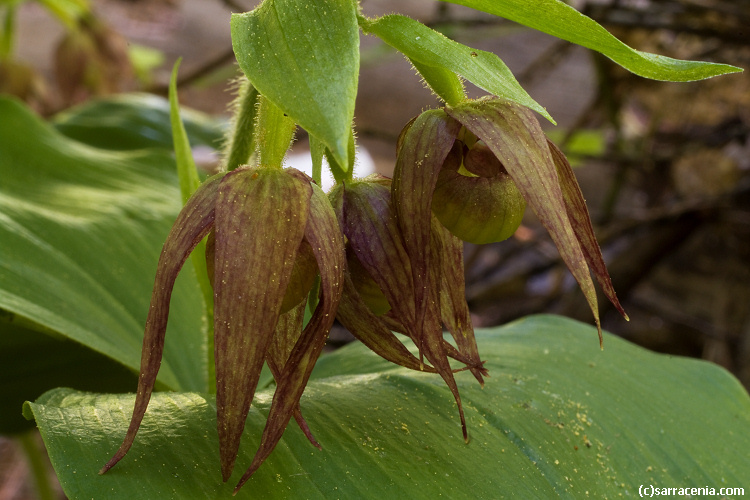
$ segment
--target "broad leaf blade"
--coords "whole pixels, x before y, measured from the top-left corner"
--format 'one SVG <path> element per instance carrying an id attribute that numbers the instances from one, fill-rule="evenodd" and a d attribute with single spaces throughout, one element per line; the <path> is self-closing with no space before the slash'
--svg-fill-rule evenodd
<path id="1" fill-rule="evenodd" d="M 0 308 L 37 324 L 107 356 L 137 371 L 141 354 L 141 342 L 157 261 L 162 244 L 181 205 L 174 164 L 167 153 L 152 151 L 114 152 L 95 149 L 63 137 L 14 100 L 0 99 L 0 205 Z M 175 390 L 206 390 L 205 341 L 200 327 L 203 310 L 200 293 L 191 270 L 186 270 L 179 279 L 172 301 L 172 310 L 166 352 L 160 375 L 160 381 Z"/>
<path id="2" fill-rule="evenodd" d="M 238 494 L 238 498 L 477 498 L 578 498 L 587 490 L 591 498 L 638 497 L 639 484 L 730 487 L 748 484 L 750 472 L 746 451 L 750 445 L 750 398 L 737 380 L 720 368 L 704 362 L 655 354 L 608 335 L 606 351 L 600 351 L 589 326 L 555 316 L 534 316 L 494 330 L 477 331 L 477 341 L 492 375 L 481 390 L 469 372 L 457 374 L 472 441 L 463 444 L 451 393 L 436 374 L 421 374 L 388 364 L 360 344 L 347 347 L 319 360 L 301 406 L 323 450 L 314 450 L 296 426 L 290 426 L 276 450 Z M 128 459 L 106 476 L 95 476 L 98 466 L 127 424 L 132 395 L 92 395 L 56 389 L 27 406 L 38 422 L 66 494 L 71 498 L 230 498 L 234 481 L 221 483 L 213 400 L 200 395 L 157 393 L 143 423 L 144 428 Z M 249 416 L 238 465 L 249 464 L 270 404 L 270 392 L 258 393 Z"/>
<path id="3" fill-rule="evenodd" d="M 346 0 L 312 0 L 301 2 L 294 0 L 266 0 L 256 9 L 246 14 L 233 14 L 231 24 L 232 40 L 235 54 L 241 68 L 254 87 L 310 133 L 325 143 L 341 165 L 349 165 L 347 149 L 357 90 L 359 67 L 359 33 L 354 2 Z"/>
<path id="4" fill-rule="evenodd" d="M 415 62 L 428 66 L 449 69 L 490 93 L 511 100 L 536 111 L 554 123 L 552 118 L 545 109 L 530 97 L 517 81 L 510 70 L 501 59 L 492 53 L 471 48 L 447 38 L 440 33 L 416 21 L 402 15 L 389 15 L 370 22 L 361 20 L 365 32 L 377 36 Z"/>
<path id="5" fill-rule="evenodd" d="M 126 93 L 94 99 L 64 111 L 53 117 L 52 122 L 56 129 L 66 136 L 97 148 L 117 150 L 133 150 L 153 147 L 172 150 L 173 146 L 170 119 L 170 106 L 168 100 L 156 95 L 141 93 Z M 181 114 L 190 142 L 195 146 L 200 145 L 219 150 L 224 139 L 224 131 L 219 121 L 194 110 L 182 109 Z"/>
<path id="6" fill-rule="evenodd" d="M 33 427 L 33 423 L 23 418 L 21 411 L 24 401 L 41 396 L 45 392 L 55 387 L 74 387 L 80 390 L 103 392 L 131 392 L 137 385 L 137 375 L 113 360 L 67 339 L 51 336 L 16 324 L 0 322 L 0 393 L 3 399 L 0 408 L 0 434 L 7 435 L 21 432 Z"/>
<path id="7" fill-rule="evenodd" d="M 633 73 L 650 79 L 681 82 L 699 80 L 724 74 L 742 71 L 742 69 L 730 65 L 705 62 L 680 60 L 636 50 L 621 42 L 595 21 L 559 0 L 442 0 L 452 3 L 462 5 L 502 17 L 596 51 L 600 52 Z"/>

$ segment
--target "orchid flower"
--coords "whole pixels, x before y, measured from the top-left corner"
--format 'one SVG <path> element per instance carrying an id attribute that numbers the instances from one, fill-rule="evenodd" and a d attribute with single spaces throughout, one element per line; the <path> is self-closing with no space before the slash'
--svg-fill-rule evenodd
<path id="1" fill-rule="evenodd" d="M 260 167 L 244 167 L 208 179 L 186 203 L 166 240 L 159 262 L 144 337 L 139 384 L 132 419 L 122 446 L 100 472 L 106 472 L 125 456 L 133 442 L 147 407 L 161 362 L 171 294 L 176 277 L 188 256 L 199 242 L 212 232 L 207 252 L 209 276 L 213 275 L 217 421 L 222 475 L 226 482 L 232 473 L 245 423 L 264 361 L 270 366 L 277 385 L 259 448 L 249 468 L 237 486 L 238 490 L 274 449 L 290 419 L 293 415 L 312 442 L 316 444 L 301 416 L 299 402 L 313 367 L 323 348 L 343 290 L 345 262 L 344 245 L 335 216 L 326 196 L 305 174 L 295 170 Z M 308 277 L 320 274 L 319 302 L 303 331 L 300 313 L 312 282 Z"/>
<path id="2" fill-rule="evenodd" d="M 427 314 L 430 290 L 440 285 L 431 281 L 428 270 L 434 257 L 429 243 L 433 212 L 449 230 L 462 239 L 478 243 L 501 240 L 510 236 L 520 223 L 526 203 L 531 207 L 552 238 L 563 260 L 579 284 L 593 313 L 601 341 L 601 330 L 595 289 L 590 274 L 592 270 L 607 298 L 627 318 L 617 298 L 603 259 L 580 188 L 569 164 L 560 150 L 548 140 L 530 109 L 497 97 L 463 101 L 456 105 L 425 112 L 407 125 L 399 140 L 399 152 L 393 184 L 393 194 L 398 220 L 412 265 L 415 287 L 423 295 L 417 298 L 420 318 Z"/>

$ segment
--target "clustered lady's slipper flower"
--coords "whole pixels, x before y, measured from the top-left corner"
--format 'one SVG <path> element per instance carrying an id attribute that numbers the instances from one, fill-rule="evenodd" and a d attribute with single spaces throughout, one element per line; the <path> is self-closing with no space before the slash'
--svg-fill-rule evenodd
<path id="1" fill-rule="evenodd" d="M 408 253 L 391 199 L 391 180 L 381 177 L 372 177 L 359 181 L 345 183 L 334 190 L 330 196 L 342 230 L 347 240 L 347 258 L 351 284 L 347 283 L 337 317 L 351 332 L 383 357 L 408 368 L 438 372 L 449 387 L 458 405 L 464 437 L 468 439 L 459 393 L 448 358 L 451 357 L 465 364 L 482 384 L 486 372 L 479 357 L 469 319 L 464 293 L 463 263 L 455 261 L 454 237 L 446 232 L 435 231 L 431 239 L 428 231 L 427 245 L 434 245 L 437 257 L 427 271 L 432 277 L 434 286 L 420 291 L 412 270 L 422 262 L 416 262 Z M 410 337 L 419 348 L 420 360 L 415 359 L 389 330 L 397 331 Z M 458 350 L 443 338 L 441 319 L 445 322 L 455 339 Z M 420 317 L 418 300 L 427 294 L 427 312 Z M 432 367 L 425 365 L 421 357 L 427 358 Z M 378 346 L 371 346 L 376 342 L 369 339 L 379 339 Z"/>
<path id="2" fill-rule="evenodd" d="M 335 315 L 343 287 L 345 263 L 344 245 L 335 216 L 326 196 L 306 175 L 293 169 L 284 170 L 265 167 L 244 167 L 209 179 L 193 195 L 180 213 L 166 241 L 160 258 L 144 337 L 139 384 L 133 416 L 123 444 L 101 472 L 106 472 L 126 454 L 132 444 L 147 407 L 161 361 L 171 292 L 179 270 L 198 243 L 213 230 L 213 248 L 208 244 L 209 271 L 213 269 L 217 417 L 222 473 L 225 482 L 232 473 L 246 419 L 264 361 L 271 367 L 277 386 L 259 449 L 237 488 L 241 486 L 269 455 L 279 440 L 290 418 L 294 416 L 314 444 L 299 411 L 299 400 L 315 363 L 322 350 Z M 318 267 L 312 269 L 312 276 L 320 274 L 319 303 L 303 331 L 301 315 L 311 280 L 303 279 L 310 271 L 310 262 Z M 307 289 L 294 289 L 301 283 L 308 283 Z"/>
<path id="3" fill-rule="evenodd" d="M 580 189 L 570 166 L 562 152 L 548 140 L 531 110 L 502 98 L 485 98 L 425 112 L 408 124 L 399 139 L 399 152 L 393 183 L 393 194 L 398 221 L 412 265 L 420 318 L 426 314 L 430 303 L 428 295 L 439 283 L 432 283 L 429 271 L 432 259 L 436 258 L 430 244 L 433 212 L 456 237 L 476 243 L 499 241 L 510 236 L 520 223 L 526 204 L 530 205 L 551 236 L 564 261 L 579 284 L 593 312 L 601 340 L 601 333 L 596 294 L 589 270 L 593 272 L 608 299 L 626 317 L 613 289 Z"/>
<path id="4" fill-rule="evenodd" d="M 162 358 L 170 297 L 177 274 L 194 247 L 207 236 L 207 270 L 214 289 L 214 331 L 217 416 L 222 475 L 226 482 L 232 473 L 246 419 L 264 361 L 278 383 L 257 453 L 234 491 L 240 488 L 275 448 L 292 416 L 314 446 L 318 446 L 301 414 L 299 401 L 335 317 L 368 347 L 387 360 L 408 368 L 439 374 L 456 399 L 465 441 L 469 437 L 454 372 L 468 369 L 482 385 L 487 374 L 479 355 L 464 290 L 463 241 L 482 243 L 504 240 L 516 231 L 528 203 L 551 235 L 565 262 L 583 290 L 599 327 L 596 295 L 589 271 L 590 267 L 607 296 L 624 315 L 611 284 L 579 186 L 563 153 L 547 139 L 530 110 L 500 98 L 489 98 L 424 112 L 407 125 L 399 138 L 394 180 L 378 176 L 340 182 L 327 197 L 306 175 L 295 170 L 266 167 L 243 167 L 208 179 L 185 204 L 166 241 L 159 262 L 145 333 L 138 390 L 133 416 L 122 446 L 100 472 L 106 472 L 127 454 L 144 416 Z M 303 330 L 304 309 L 316 275 L 321 276 L 317 307 Z M 408 335 L 420 352 L 417 358 L 401 342 L 393 331 Z M 443 326 L 451 333 L 455 346 L 443 337 Z M 449 357 L 465 366 L 453 369 Z"/>

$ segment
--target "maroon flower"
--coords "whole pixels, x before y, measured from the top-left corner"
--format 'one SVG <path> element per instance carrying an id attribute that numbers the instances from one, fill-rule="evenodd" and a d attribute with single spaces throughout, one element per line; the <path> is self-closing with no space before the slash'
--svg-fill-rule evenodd
<path id="1" fill-rule="evenodd" d="M 222 473 L 225 482 L 232 473 L 246 419 L 264 361 L 268 362 L 277 384 L 260 447 L 237 487 L 242 485 L 272 452 L 291 417 L 295 417 L 312 442 L 316 444 L 301 416 L 299 401 L 313 367 L 323 348 L 341 296 L 345 263 L 344 244 L 333 212 L 326 196 L 307 176 L 293 169 L 254 167 L 240 169 L 208 179 L 193 195 L 180 213 L 166 241 L 160 258 L 144 337 L 139 384 L 132 420 L 122 446 L 100 472 L 105 473 L 124 456 L 132 444 L 147 407 L 161 361 L 171 292 L 179 270 L 196 245 L 212 231 L 212 241 L 207 247 L 208 268 L 214 285 L 214 319 L 217 417 Z M 320 272 L 319 301 L 306 327 L 302 331 L 302 313 L 313 276 Z"/>
<path id="2" fill-rule="evenodd" d="M 435 247 L 435 254 L 446 259 L 434 259 L 428 270 L 437 286 L 430 289 L 427 314 L 419 318 L 417 298 L 422 296 L 416 287 L 413 270 L 415 262 L 408 253 L 391 199 L 391 181 L 386 178 L 374 176 L 363 180 L 345 183 L 332 192 L 330 196 L 343 233 L 347 240 L 347 259 L 349 271 L 337 317 L 355 336 L 384 358 L 411 369 L 437 372 L 448 385 L 458 404 L 464 436 L 467 437 L 462 405 L 453 373 L 458 370 L 451 368 L 447 357 L 454 358 L 470 369 L 481 383 L 486 372 L 478 354 L 464 297 L 463 264 L 454 262 L 457 239 L 449 233 L 440 231 L 440 225 L 435 221 L 436 230 L 427 243 Z M 419 348 L 420 359 L 415 358 L 390 331 L 407 334 Z M 443 338 L 441 318 L 454 335 L 458 349 Z M 424 363 L 423 358 L 427 359 L 431 366 Z"/>

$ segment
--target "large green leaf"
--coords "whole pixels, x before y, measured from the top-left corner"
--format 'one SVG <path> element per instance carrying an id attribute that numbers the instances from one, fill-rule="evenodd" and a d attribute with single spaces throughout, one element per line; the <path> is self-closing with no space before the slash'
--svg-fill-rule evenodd
<path id="1" fill-rule="evenodd" d="M 410 18 L 393 14 L 370 21 L 360 17 L 360 23 L 365 33 L 374 34 L 415 62 L 430 67 L 445 68 L 458 74 L 489 93 L 506 98 L 537 111 L 551 121 L 551 117 L 545 109 L 530 97 L 517 81 L 510 70 L 498 56 L 490 52 L 474 49 L 449 39 L 440 33 Z"/>
<path id="2" fill-rule="evenodd" d="M 635 74 L 656 80 L 675 81 L 693 81 L 743 70 L 729 65 L 695 61 L 685 61 L 635 50 L 620 41 L 595 21 L 559 0 L 442 0 L 448 2 L 466 6 L 505 18 L 599 52 L 605 55 Z"/>
<path id="3" fill-rule="evenodd" d="M 348 142 L 353 118 L 359 71 L 359 30 L 356 17 L 355 3 L 350 0 L 265 0 L 259 7 L 249 13 L 232 15 L 231 24 L 232 41 L 236 57 L 242 70 L 255 88 L 300 125 L 324 143 L 332 152 L 340 165 L 348 166 Z"/>
<path id="4" fill-rule="evenodd" d="M 53 118 L 52 122 L 58 130 L 67 136 L 89 145 L 103 149 L 126 150 L 154 147 L 172 150 L 173 144 L 170 117 L 170 101 L 156 95 L 141 93 L 130 93 L 94 99 L 60 113 Z M 217 149 L 221 149 L 224 133 L 223 126 L 216 120 L 194 110 L 182 109 L 181 112 L 187 134 L 192 145 L 202 145 Z"/>
<path id="5" fill-rule="evenodd" d="M 113 360 L 67 339 L 46 334 L 11 323 L 2 322 L 0 326 L 0 393 L 2 400 L 0 407 L 0 434 L 6 435 L 20 432 L 33 427 L 33 423 L 23 418 L 21 410 L 24 401 L 36 398 L 56 386 L 75 387 L 81 390 L 105 392 L 128 392 L 137 386 L 137 375 Z"/>
<path id="6" fill-rule="evenodd" d="M 62 136 L 15 100 L 0 99 L 0 205 L 0 308 L 10 320 L 23 322 L 37 330 L 54 332 L 107 356 L 134 370 L 138 370 L 143 332 L 156 265 L 161 246 L 181 205 L 174 164 L 168 152 L 152 150 L 117 152 L 95 149 Z M 201 297 L 191 269 L 186 269 L 178 283 L 173 299 L 167 350 L 160 374 L 161 383 L 174 390 L 207 391 L 205 339 L 201 331 L 203 308 Z M 0 335 L 17 335 L 0 322 Z M 57 381 L 52 377 L 49 387 L 56 387 Z"/>
<path id="7" fill-rule="evenodd" d="M 604 351 L 600 351 L 593 327 L 555 316 L 536 316 L 493 330 L 477 331 L 477 342 L 491 374 L 482 390 L 468 372 L 457 374 L 470 432 L 470 443 L 464 444 L 453 398 L 438 376 L 414 372 L 388 364 L 359 344 L 347 347 L 321 359 L 302 401 L 303 413 L 324 450 L 315 450 L 297 428 L 291 425 L 277 449 L 237 496 L 244 498 L 585 498 L 639 497 L 639 485 L 701 487 L 746 487 L 750 479 L 750 399 L 737 380 L 720 368 L 704 362 L 655 354 L 607 334 Z M 235 482 L 252 459 L 271 399 L 271 392 L 256 393 L 234 475 L 226 485 L 220 481 L 214 400 L 199 394 L 155 393 L 131 453 L 104 477 L 96 473 L 117 446 L 128 424 L 133 395 L 98 395 L 58 389 L 25 406 L 25 414 L 36 419 L 66 493 L 71 498 L 229 498 Z"/>

